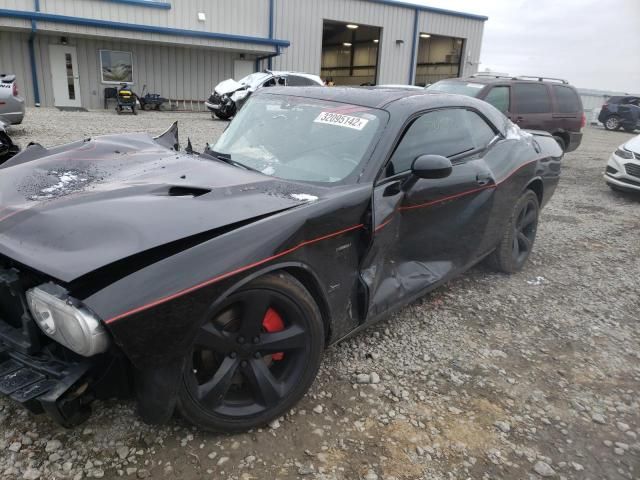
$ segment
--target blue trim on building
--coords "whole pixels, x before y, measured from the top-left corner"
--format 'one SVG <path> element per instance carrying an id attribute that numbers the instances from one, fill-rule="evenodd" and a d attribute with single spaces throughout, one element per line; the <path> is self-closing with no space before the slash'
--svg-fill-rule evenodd
<path id="1" fill-rule="evenodd" d="M 171 3 L 153 0 L 106 0 L 114 3 L 118 3 L 151 8 L 167 9 L 171 9 L 172 7 Z"/>
<path id="2" fill-rule="evenodd" d="M 42 21 L 57 23 L 105 28 L 110 28 L 118 30 L 131 31 L 200 38 L 267 45 L 275 47 L 288 47 L 291 43 L 286 40 L 273 39 L 257 37 L 202 31 L 153 26 L 118 22 L 68 16 L 44 13 L 5 9 L 0 9 L 0 17 L 16 18 L 20 19 Z"/>
<path id="3" fill-rule="evenodd" d="M 488 16 L 479 15 L 439 8 L 431 7 L 393 0 L 366 0 L 371 2 L 376 3 L 398 7 L 416 9 L 420 11 L 442 14 L 477 20 L 485 21 L 488 20 Z"/>
<path id="4" fill-rule="evenodd" d="M 274 34 L 274 18 L 275 0 L 269 0 L 269 38 L 273 40 Z M 268 63 L 268 69 L 271 70 L 272 68 L 272 60 L 273 56 L 269 56 L 267 61 Z M 279 55 L 280 51 L 279 47 L 277 47 L 277 54 Z"/>
<path id="5" fill-rule="evenodd" d="M 32 79 L 34 98 L 34 103 L 36 106 L 40 106 L 40 99 L 39 84 L 37 74 L 37 68 L 34 41 L 36 36 L 37 28 L 37 24 L 35 20 L 31 20 L 31 33 L 28 42 L 28 47 L 30 64 Z M 34 10 L 39 13 L 40 10 L 40 0 L 34 0 Z"/>
<path id="6" fill-rule="evenodd" d="M 409 78 L 408 85 L 414 85 L 414 79 L 416 64 L 417 63 L 416 54 L 418 38 L 418 28 L 420 9 L 416 8 L 414 11 L 414 18 L 413 33 L 411 53 L 410 63 Z"/>

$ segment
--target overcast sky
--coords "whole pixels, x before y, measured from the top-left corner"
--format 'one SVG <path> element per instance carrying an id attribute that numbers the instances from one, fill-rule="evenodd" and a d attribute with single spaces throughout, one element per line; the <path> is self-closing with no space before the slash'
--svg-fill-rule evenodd
<path id="1" fill-rule="evenodd" d="M 412 2 L 430 6 L 486 15 L 490 18 L 485 25 L 480 70 L 487 68 L 500 72 L 525 75 L 542 75 L 565 78 L 578 87 L 640 93 L 640 0 L 407 0 Z"/>

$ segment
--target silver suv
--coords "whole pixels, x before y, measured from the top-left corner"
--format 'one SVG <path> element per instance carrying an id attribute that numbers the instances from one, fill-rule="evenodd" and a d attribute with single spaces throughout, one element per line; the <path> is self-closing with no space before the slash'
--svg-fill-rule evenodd
<path id="1" fill-rule="evenodd" d="M 0 74 L 0 117 L 10 124 L 20 124 L 23 120 L 25 113 L 25 102 L 23 97 L 19 96 L 17 86 L 15 81 L 16 77 L 12 74 Z"/>

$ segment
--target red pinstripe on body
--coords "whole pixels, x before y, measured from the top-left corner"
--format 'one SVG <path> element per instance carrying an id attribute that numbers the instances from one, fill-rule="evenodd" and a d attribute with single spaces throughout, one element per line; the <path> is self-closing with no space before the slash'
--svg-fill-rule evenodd
<path id="1" fill-rule="evenodd" d="M 172 300 L 179 297 L 210 285 L 242 272 L 246 271 L 293 252 L 305 246 L 338 236 L 345 233 L 362 228 L 364 224 L 358 224 L 326 235 L 302 242 L 297 245 L 272 256 L 266 258 L 222 274 L 188 288 L 179 291 L 173 294 L 161 298 L 113 317 L 104 322 L 108 324 L 131 315 L 154 307 Z"/>
<path id="2" fill-rule="evenodd" d="M 465 191 L 420 204 L 403 206 L 398 207 L 397 211 L 402 211 L 428 207 L 451 200 L 484 190 L 496 188 L 524 167 L 537 162 L 537 159 L 526 163 L 518 167 L 493 185 L 487 185 Z M 375 228 L 375 232 L 377 232 L 389 224 L 395 215 L 395 211 L 381 224 Z"/>

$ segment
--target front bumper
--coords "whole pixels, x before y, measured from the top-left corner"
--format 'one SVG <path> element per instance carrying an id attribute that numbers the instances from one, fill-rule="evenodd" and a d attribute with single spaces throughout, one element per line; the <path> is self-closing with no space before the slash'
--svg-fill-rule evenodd
<path id="1" fill-rule="evenodd" d="M 23 97 L 12 96 L 4 100 L 4 103 L 0 107 L 0 117 L 2 117 L 14 125 L 20 124 L 23 120 L 25 115 L 25 103 Z"/>
<path id="2" fill-rule="evenodd" d="M 89 387 L 88 374 L 92 366 L 89 361 L 79 362 L 63 362 L 47 354 L 31 355 L 23 354 L 11 349 L 6 345 L 0 343 L 0 394 L 6 395 L 32 412 L 37 414 L 45 412 L 60 424 L 66 427 L 70 427 L 83 421 L 89 416 L 91 411 L 89 405 L 93 399 Z"/>
<path id="3" fill-rule="evenodd" d="M 604 176 L 605 180 L 608 184 L 623 190 L 640 192 L 640 154 L 635 154 L 635 159 L 624 159 L 613 153 L 610 157 L 607 163 L 607 167 Z"/>
<path id="4" fill-rule="evenodd" d="M 0 395 L 5 395 L 34 413 L 46 413 L 61 425 L 70 427 L 84 421 L 90 414 L 90 404 L 94 398 L 123 397 L 130 395 L 129 364 L 118 350 L 90 357 L 81 357 L 45 336 L 34 322 L 26 305 L 25 290 L 41 281 L 12 268 L 0 268 Z"/>

